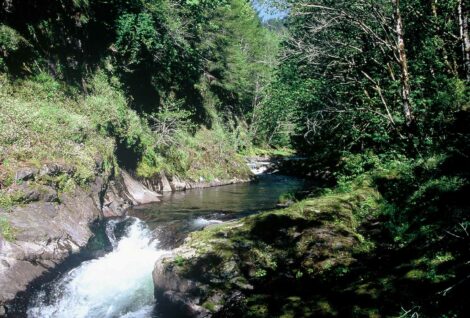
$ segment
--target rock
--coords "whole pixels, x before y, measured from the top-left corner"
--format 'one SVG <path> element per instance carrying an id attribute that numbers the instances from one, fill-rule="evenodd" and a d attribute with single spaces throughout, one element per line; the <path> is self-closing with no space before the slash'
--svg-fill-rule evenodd
<path id="1" fill-rule="evenodd" d="M 161 174 L 162 192 L 172 192 L 173 190 L 165 174 L 163 173 Z"/>
<path id="2" fill-rule="evenodd" d="M 24 167 L 26 168 L 19 169 L 15 174 L 15 180 L 16 182 L 21 181 L 25 181 L 33 179 L 38 173 L 39 172 L 38 169 L 33 168 L 29 167 Z"/>
<path id="3" fill-rule="evenodd" d="M 134 204 L 146 204 L 160 201 L 160 195 L 155 192 L 150 190 L 141 183 L 136 180 L 130 176 L 126 171 L 122 171 L 122 176 L 128 197 Z"/>
<path id="4" fill-rule="evenodd" d="M 179 179 L 178 177 L 174 176 L 171 181 L 171 185 L 174 191 L 183 191 L 187 189 L 188 188 L 188 184 L 185 182 Z"/>
<path id="5" fill-rule="evenodd" d="M 43 185 L 37 185 L 31 186 L 28 184 L 22 184 L 22 185 L 15 187 L 10 190 L 15 191 L 19 191 L 22 197 L 21 200 L 22 204 L 40 201 L 49 202 L 58 202 L 59 200 L 58 195 L 56 190 L 49 186 Z"/>
<path id="6" fill-rule="evenodd" d="M 4 317 L 6 314 L 6 310 L 4 306 L 0 305 L 0 317 Z"/>
<path id="7" fill-rule="evenodd" d="M 49 187 L 44 187 L 42 190 L 40 198 L 45 202 L 59 202 L 59 198 L 57 192 L 53 189 Z"/>
<path id="8" fill-rule="evenodd" d="M 37 186 L 28 189 L 28 185 L 22 185 L 21 189 L 32 202 L 13 207 L 10 213 L 0 212 L 13 228 L 15 233 L 15 240 L 11 242 L 7 241 L 0 237 L 0 307 L 13 300 L 18 292 L 26 290 L 30 283 L 61 262 L 71 254 L 79 251 L 81 247 L 85 246 L 93 234 L 90 228 L 90 224 L 100 217 L 105 209 L 100 202 L 99 196 L 112 196 L 116 205 L 121 207 L 125 205 L 124 200 L 117 195 L 126 188 L 122 185 L 109 188 L 101 177 L 96 179 L 95 183 L 91 184 L 91 191 L 97 191 L 90 195 L 90 189 L 85 190 L 77 187 L 74 192 L 62 194 L 60 203 L 50 201 L 57 201 L 57 194 L 54 188 L 43 186 Z M 125 210 L 117 208 L 111 210 L 113 216 L 123 215 Z M 108 190 L 116 191 L 107 194 Z M 100 195 L 100 190 L 105 192 Z"/>
<path id="9" fill-rule="evenodd" d="M 183 246 L 174 250 L 156 263 L 153 273 L 153 277 L 155 288 L 155 296 L 158 303 L 167 312 L 178 317 L 210 317 L 213 312 L 217 312 L 223 308 L 227 295 L 218 287 L 226 285 L 243 286 L 243 290 L 251 290 L 252 286 L 239 277 L 239 269 L 236 261 L 231 258 L 225 260 L 210 249 L 202 252 L 195 248 L 191 247 L 192 241 L 189 237 Z"/>
<path id="10" fill-rule="evenodd" d="M 15 241 L 9 242 L 0 237 L 0 310 L 5 310 L 9 307 L 2 307 L 14 299 L 18 292 L 25 291 L 33 281 L 62 262 L 70 255 L 79 251 L 81 247 L 85 246 L 93 234 L 89 225 L 99 218 L 122 216 L 129 206 L 159 201 L 160 195 L 133 178 L 124 171 L 109 181 L 109 176 L 97 176 L 87 189 L 76 187 L 73 193 L 62 193 L 59 201 L 56 188 L 32 183 L 36 175 L 43 176 L 47 175 L 51 176 L 65 173 L 70 175 L 74 172 L 73 168 L 57 164 L 46 164 L 40 170 L 26 169 L 17 174 L 18 180 L 32 180 L 14 186 L 11 190 L 20 191 L 24 198 L 24 204 L 14 206 L 8 213 L 0 208 L 1 217 L 4 217 L 14 230 Z M 193 302 L 185 302 L 186 293 L 198 292 L 203 286 L 190 280 L 182 279 L 167 280 L 162 278 L 160 285 L 170 286 L 173 292 L 163 293 L 167 299 L 171 299 L 174 304 L 179 302 L 185 313 L 194 316 L 205 316 L 208 312 L 197 299 Z M 207 182 L 190 184 L 177 178 L 168 179 L 166 177 L 160 181 L 166 190 L 180 190 L 195 187 L 206 187 L 214 185 Z M 231 183 L 235 180 L 220 181 L 218 185 Z M 187 257 L 192 257 L 191 251 L 187 251 Z"/>
<path id="11" fill-rule="evenodd" d="M 187 318 L 196 318 L 209 317 L 211 312 L 200 306 L 194 304 L 188 303 L 186 298 L 184 296 L 173 291 L 165 291 L 159 298 L 159 309 L 162 313 L 172 317 Z"/>
<path id="12" fill-rule="evenodd" d="M 122 181 L 113 181 L 115 180 L 109 182 L 107 188 L 102 190 L 102 195 L 100 199 L 102 202 L 102 212 L 104 217 L 114 217 L 119 216 L 124 214 L 125 212 L 133 203 L 129 200 L 124 198 L 125 188 Z"/>
<path id="13" fill-rule="evenodd" d="M 39 176 L 43 177 L 47 175 L 52 176 L 56 176 L 62 173 L 69 174 L 67 175 L 71 175 L 76 171 L 73 167 L 65 165 L 54 163 L 50 163 L 48 164 L 44 164 L 39 171 Z"/>
<path id="14" fill-rule="evenodd" d="M 160 310 L 164 313 L 170 314 L 175 317 L 205 317 L 210 313 L 198 303 L 200 298 L 191 296 L 200 294 L 200 286 L 194 282 L 178 275 L 178 265 L 169 265 L 165 262 L 169 260 L 173 260 L 176 254 L 172 254 L 169 258 L 164 258 L 158 261 L 157 262 L 152 274 L 153 276 L 155 287 L 155 296 L 159 304 Z"/>
<path id="15" fill-rule="evenodd" d="M 355 251 L 361 248 L 367 248 L 367 241 L 359 241 L 358 224 L 354 219 L 353 210 L 366 198 L 379 199 L 378 194 L 372 189 L 358 189 L 356 193 L 305 199 L 301 214 L 297 205 L 277 211 L 265 212 L 242 219 L 220 224 L 191 233 L 184 243 L 170 254 L 156 263 L 153 273 L 156 300 L 170 311 L 194 317 L 201 315 L 224 317 L 257 316 L 261 307 L 276 310 L 287 308 L 291 303 L 291 298 L 287 297 L 274 304 L 265 298 L 267 293 L 271 295 L 284 295 L 287 288 L 297 291 L 310 292 L 309 287 L 313 281 L 326 281 L 335 275 L 337 268 L 348 269 L 357 262 Z M 269 312 L 270 316 L 282 316 L 281 312 L 272 312 L 263 310 L 265 314 Z M 318 306 L 317 304 L 303 303 L 300 307 Z M 322 309 L 320 305 L 315 309 Z"/>

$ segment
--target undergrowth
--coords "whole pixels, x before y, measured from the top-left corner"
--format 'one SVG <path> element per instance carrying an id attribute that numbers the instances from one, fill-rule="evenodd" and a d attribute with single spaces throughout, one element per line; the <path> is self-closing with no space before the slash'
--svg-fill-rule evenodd
<path id="1" fill-rule="evenodd" d="M 151 177 L 163 171 L 167 173 L 196 181 L 202 180 L 229 179 L 235 177 L 248 177 L 248 171 L 230 133 L 218 126 L 211 130 L 187 125 L 178 125 L 170 135 L 156 129 L 152 121 L 131 109 L 118 80 L 99 71 L 85 84 L 86 94 L 71 86 L 66 86 L 45 73 L 23 80 L 13 80 L 4 75 L 0 76 L 0 175 L 0 191 L 13 183 L 16 171 L 22 167 L 33 167 L 39 169 L 45 164 L 54 163 L 71 168 L 73 173 L 65 175 L 66 179 L 70 177 L 75 185 L 84 186 L 94 179 L 98 171 L 110 172 L 118 167 L 134 171 L 139 177 Z M 159 118 L 171 121 L 175 119 L 185 118 L 186 113 L 181 117 L 181 111 L 177 110 L 159 114 Z M 72 183 L 67 180 L 59 180 L 63 188 L 70 188 Z M 171 138 L 169 143 L 161 142 L 166 138 Z"/>

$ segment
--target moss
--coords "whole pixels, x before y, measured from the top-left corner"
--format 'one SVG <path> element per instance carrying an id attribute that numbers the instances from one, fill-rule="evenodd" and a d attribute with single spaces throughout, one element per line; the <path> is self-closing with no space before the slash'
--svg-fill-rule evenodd
<path id="1" fill-rule="evenodd" d="M 247 317 L 267 317 L 269 312 L 268 306 L 262 303 L 256 303 L 258 304 L 254 304 L 248 307 Z"/>
<path id="2" fill-rule="evenodd" d="M 211 312 L 215 312 L 216 306 L 215 304 L 209 301 L 207 301 L 203 303 L 202 307 L 210 311 Z"/>
<path id="3" fill-rule="evenodd" d="M 427 276 L 426 272 L 422 270 L 418 269 L 413 269 L 406 273 L 405 276 L 407 279 L 414 280 L 422 280 L 426 278 Z"/>
<path id="4" fill-rule="evenodd" d="M 336 316 L 337 314 L 338 313 L 334 310 L 329 302 L 325 300 L 318 301 L 316 305 L 321 313 L 321 315 L 330 316 Z"/>
<path id="5" fill-rule="evenodd" d="M 258 286 L 270 286 L 278 281 L 284 282 L 293 288 L 304 290 L 311 284 L 312 279 L 328 282 L 334 282 L 351 274 L 352 264 L 357 263 L 356 254 L 367 254 L 374 250 L 375 245 L 359 232 L 359 227 L 368 216 L 363 215 L 366 209 L 379 207 L 381 197 L 375 189 L 366 187 L 362 184 L 349 192 L 329 192 L 322 196 L 305 199 L 286 208 L 253 215 L 234 221 L 216 225 L 190 234 L 189 239 L 184 246 L 193 249 L 196 256 L 177 269 L 179 274 L 192 280 L 201 280 L 195 273 L 204 273 L 201 282 L 206 293 L 226 293 L 230 295 L 234 289 L 244 291 L 245 286 L 253 286 L 248 290 L 254 289 L 247 301 L 248 316 L 253 317 L 284 316 L 291 317 L 315 315 L 334 316 L 339 314 L 333 304 L 326 300 L 317 300 L 307 303 L 307 298 L 271 299 L 256 294 Z M 375 289 L 369 288 L 366 293 L 370 298 L 374 295 Z M 286 290 L 277 286 L 276 293 L 282 295 Z M 227 282 L 226 275 L 234 277 Z M 234 263 L 234 267 L 224 265 Z"/>
<path id="6" fill-rule="evenodd" d="M 178 255 L 174 258 L 174 262 L 176 265 L 181 267 L 185 265 L 186 261 L 186 260 L 183 256 L 179 255 Z"/>
<path id="7" fill-rule="evenodd" d="M 3 238 L 8 241 L 15 241 L 16 237 L 16 234 L 17 230 L 13 227 L 11 225 L 9 221 L 5 218 L 0 216 L 0 233 Z"/>
<path id="8" fill-rule="evenodd" d="M 24 192 L 20 190 L 16 190 L 9 192 L 7 192 L 0 190 L 0 208 L 2 208 L 6 210 L 6 211 L 10 211 L 13 206 L 20 204 L 24 201 Z"/>

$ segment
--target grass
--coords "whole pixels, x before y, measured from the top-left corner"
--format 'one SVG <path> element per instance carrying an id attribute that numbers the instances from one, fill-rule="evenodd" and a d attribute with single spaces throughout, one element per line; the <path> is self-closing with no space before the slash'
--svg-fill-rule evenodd
<path id="1" fill-rule="evenodd" d="M 23 167 L 34 167 L 38 169 L 48 164 L 57 164 L 71 171 L 57 176 L 41 176 L 32 181 L 56 186 L 59 191 L 71 191 L 76 186 L 87 186 L 98 173 L 110 173 L 118 169 L 118 163 L 124 168 L 135 171 L 139 177 L 150 178 L 163 171 L 169 174 L 196 181 L 208 181 L 238 178 L 249 178 L 249 171 L 229 133 L 220 125 L 210 130 L 202 127 L 191 133 L 185 127 L 179 128 L 171 145 L 163 146 L 157 142 L 161 137 L 152 131 L 146 119 L 131 109 L 118 81 L 99 71 L 86 84 L 87 94 L 80 92 L 72 86 L 67 86 L 45 74 L 40 74 L 34 77 L 13 81 L 4 75 L 0 76 L 0 206 L 9 207 L 16 202 L 12 196 L 1 192 L 13 184 L 16 172 Z M 118 159 L 120 151 L 125 154 Z"/>
<path id="2" fill-rule="evenodd" d="M 9 211 L 15 205 L 22 202 L 23 201 L 24 193 L 21 191 L 14 191 L 6 193 L 5 191 L 0 190 L 0 208 L 5 209 L 3 210 Z"/>
<path id="3" fill-rule="evenodd" d="M 172 165 L 178 170 L 175 172 L 196 181 L 212 181 L 216 179 L 223 180 L 231 179 L 235 177 L 249 179 L 249 171 L 242 156 L 237 153 L 237 149 L 229 143 L 227 134 L 221 129 L 217 128 L 210 130 L 203 127 L 193 135 L 182 133 L 178 136 L 178 147 L 174 147 L 169 153 L 170 160 L 176 164 Z"/>
<path id="4" fill-rule="evenodd" d="M 4 77 L 0 78 L 0 98 L 2 102 L 0 106 L 0 163 L 0 169 L 3 175 L 11 174 L 20 166 L 34 166 L 38 167 L 45 163 L 52 162 L 75 167 L 74 177 L 78 183 L 83 184 L 93 179 L 97 160 L 110 160 L 113 154 L 114 145 L 112 139 L 98 131 L 94 122 L 90 115 L 88 99 L 78 100 L 67 96 L 58 83 L 43 74 L 32 80 L 28 80 L 17 83 L 11 83 Z"/>
<path id="5" fill-rule="evenodd" d="M 293 156 L 297 153 L 294 149 L 288 148 L 274 148 L 266 146 L 267 147 L 252 146 L 242 152 L 243 155 L 247 157 L 256 157 L 260 156 L 277 157 L 288 157 Z"/>

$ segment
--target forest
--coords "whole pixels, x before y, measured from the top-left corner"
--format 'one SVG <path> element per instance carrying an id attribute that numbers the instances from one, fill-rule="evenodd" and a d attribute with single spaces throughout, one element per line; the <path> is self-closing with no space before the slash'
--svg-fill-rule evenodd
<path id="1" fill-rule="evenodd" d="M 283 199 L 290 202 L 285 209 L 249 217 L 236 228 L 210 228 L 194 233 L 190 239 L 208 243 L 206 248 L 186 242 L 184 246 L 196 250 L 197 259 L 182 253 L 174 258 L 176 274 L 199 282 L 200 308 L 215 317 L 464 317 L 469 308 L 470 274 L 470 211 L 469 206 L 470 106 L 470 64 L 469 3 L 462 0 L 153 0 L 2 0 L 0 8 L 0 257 L 3 242 L 21 241 L 23 231 L 15 216 L 16 210 L 41 199 L 32 199 L 28 189 L 54 189 L 60 206 L 62 195 L 93 189 L 97 178 L 116 181 L 122 170 L 143 182 L 162 175 L 198 182 L 251 178 L 245 163 L 246 157 L 300 158 L 283 172 L 314 181 L 315 186 L 300 194 L 287 194 Z M 238 259 L 236 282 L 226 283 L 221 267 L 226 260 Z M 19 176 L 25 168 L 38 169 L 52 163 L 61 167 L 55 173 Z M 208 278 L 191 278 L 200 259 L 209 261 Z M 0 317 L 8 312 L 8 302 L 0 296 Z M 219 261 L 211 264 L 208 255 L 220 250 Z M 219 246 L 219 230 L 226 234 Z"/>

